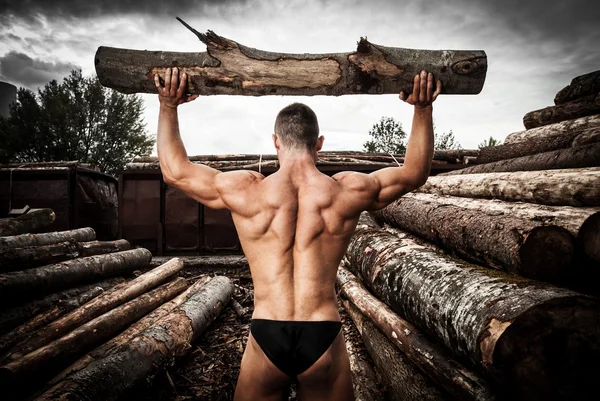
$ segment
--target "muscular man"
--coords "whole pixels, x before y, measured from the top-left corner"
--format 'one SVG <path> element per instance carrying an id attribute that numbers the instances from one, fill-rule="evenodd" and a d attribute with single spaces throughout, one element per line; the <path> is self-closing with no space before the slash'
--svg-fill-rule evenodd
<path id="1" fill-rule="evenodd" d="M 429 174 L 433 150 L 432 104 L 441 90 L 441 81 L 434 85 L 433 75 L 424 71 L 415 77 L 413 91 L 408 97 L 402 92 L 399 98 L 414 106 L 412 130 L 408 143 L 404 166 L 382 169 L 370 174 L 343 172 L 330 177 L 319 172 L 315 164 L 325 137 L 320 136 L 316 115 L 309 107 L 295 102 L 281 110 L 276 119 L 273 140 L 280 164 L 279 170 L 267 177 L 253 171 L 224 172 L 190 162 L 179 134 L 177 107 L 196 98 L 185 94 L 187 75 L 174 68 L 166 71 L 163 84 L 155 77 L 160 103 L 158 130 L 158 153 L 164 181 L 212 209 L 230 209 L 253 278 L 255 295 L 251 331 L 243 357 L 234 400 L 281 400 L 292 377 L 297 378 L 300 400 L 353 400 L 349 361 L 346 353 L 334 287 L 337 269 L 362 211 L 381 208 L 425 183 Z"/>

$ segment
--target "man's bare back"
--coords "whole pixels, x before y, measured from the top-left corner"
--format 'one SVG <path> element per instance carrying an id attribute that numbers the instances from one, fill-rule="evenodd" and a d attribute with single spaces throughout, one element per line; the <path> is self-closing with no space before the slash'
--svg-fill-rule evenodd
<path id="1" fill-rule="evenodd" d="M 276 120 L 276 133 L 273 137 L 281 168 L 269 177 L 248 170 L 223 173 L 205 166 L 190 163 L 180 138 L 176 110 L 178 105 L 197 98 L 185 95 L 186 75 L 179 80 L 177 68 L 165 76 L 164 86 L 155 77 L 161 103 L 158 132 L 158 152 L 165 182 L 180 189 L 193 198 L 211 208 L 226 208 L 230 210 L 245 254 L 249 263 L 255 290 L 251 334 L 243 357 L 234 400 L 281 400 L 292 377 L 297 376 L 300 400 L 353 400 L 349 363 L 342 336 L 335 290 L 336 272 L 362 211 L 381 208 L 424 183 L 429 173 L 433 150 L 432 104 L 442 88 L 439 80 L 434 94 L 433 75 L 416 76 L 413 92 L 405 101 L 416 106 L 404 167 L 382 169 L 370 175 L 345 171 L 330 178 L 319 172 L 315 163 L 324 138 L 318 135 L 316 116 L 306 105 L 294 104 L 282 110 Z"/>

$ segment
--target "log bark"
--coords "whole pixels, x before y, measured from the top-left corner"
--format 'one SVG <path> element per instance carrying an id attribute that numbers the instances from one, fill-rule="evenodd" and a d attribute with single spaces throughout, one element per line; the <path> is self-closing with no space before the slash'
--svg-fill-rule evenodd
<path id="1" fill-rule="evenodd" d="M 576 251 L 574 235 L 562 227 L 542 223 L 531 218 L 526 219 L 506 214 L 500 218 L 486 210 L 461 207 L 442 201 L 438 198 L 407 194 L 383 209 L 372 213 L 378 223 L 386 223 L 417 235 L 451 251 L 466 260 L 532 279 L 563 285 L 570 283 L 576 278 L 587 281 L 588 277 L 578 277 L 579 270 L 575 269 Z"/>
<path id="2" fill-rule="evenodd" d="M 582 247 L 586 255 L 596 262 L 600 267 L 600 212 L 597 212 L 590 216 L 581 226 L 578 236 L 578 240 Z"/>
<path id="3" fill-rule="evenodd" d="M 47 209 L 39 209 L 14 218 L 8 218 L 0 219 L 0 236 L 12 236 L 21 234 L 34 232 L 50 225 L 55 221 L 55 214 L 53 210 L 45 208 Z"/>
<path id="4" fill-rule="evenodd" d="M 462 164 L 465 157 L 477 157 L 479 153 L 478 149 L 471 150 L 467 149 L 457 149 L 455 150 L 434 150 L 434 154 L 433 159 L 440 161 L 446 161 L 450 163 L 457 164 Z"/>
<path id="5" fill-rule="evenodd" d="M 56 263 L 80 257 L 85 257 L 103 254 L 123 251 L 132 248 L 127 240 L 105 241 L 76 242 L 72 240 L 56 244 L 33 247 L 0 249 L 0 272 L 19 270 L 50 264 Z"/>
<path id="6" fill-rule="evenodd" d="M 71 260 L 55 264 L 19 271 L 4 273 L 0 274 L 0 298 L 5 299 L 11 297 L 23 298 L 38 294 L 52 292 L 67 287 L 108 277 L 130 273 L 137 268 L 146 266 L 152 258 L 151 252 L 143 248 L 136 249 L 107 254 L 93 256 Z"/>
<path id="7" fill-rule="evenodd" d="M 107 290 L 125 281 L 122 277 L 116 277 L 101 281 L 97 283 L 89 284 L 65 290 L 36 299 L 23 304 L 19 304 L 6 307 L 4 305 L 0 312 L 0 333 L 5 333 L 16 327 L 39 314 L 44 313 L 56 306 L 71 305 L 78 306 L 74 300 L 83 294 L 97 287 Z"/>
<path id="8" fill-rule="evenodd" d="M 426 337 L 421 330 L 394 312 L 386 305 L 369 293 L 353 274 L 341 266 L 337 274 L 337 285 L 344 300 L 344 305 L 361 333 L 367 349 L 378 367 L 381 374 L 387 378 L 387 383 L 391 385 L 397 398 L 401 400 L 442 399 L 447 398 L 431 382 L 436 383 L 450 398 L 458 400 L 489 400 L 494 398 L 493 393 L 488 384 L 469 368 L 456 361 L 445 349 Z"/>
<path id="9" fill-rule="evenodd" d="M 233 285 L 227 277 L 218 276 L 211 280 L 179 307 L 106 357 L 93 362 L 83 370 L 70 375 L 39 397 L 38 400 L 100 400 L 105 401 L 126 398 L 136 387 L 148 382 L 158 371 L 171 364 L 190 350 L 192 342 L 198 337 L 219 314 L 232 295 Z"/>
<path id="10" fill-rule="evenodd" d="M 442 94 L 478 94 L 484 85 L 487 68 L 487 57 L 484 51 L 421 50 L 386 47 L 370 43 L 365 38 L 361 38 L 356 52 L 327 54 L 293 54 L 268 52 L 247 47 L 209 31 L 203 35 L 187 25 L 207 47 L 207 53 L 182 53 L 155 51 L 140 51 L 99 46 L 95 56 L 95 65 L 98 78 L 103 85 L 125 93 L 156 93 L 154 74 L 164 77 L 168 67 L 179 66 L 188 76 L 187 92 L 205 95 L 298 95 L 395 94 L 400 92 L 411 93 L 414 76 L 424 68 L 444 82 Z"/>
<path id="11" fill-rule="evenodd" d="M 531 129 L 568 120 L 571 120 L 592 115 L 600 114 L 600 99 L 592 102 L 575 102 L 552 106 L 542 109 L 530 112 L 525 115 L 523 119 L 523 123 L 526 129 Z"/>
<path id="12" fill-rule="evenodd" d="M 565 134 L 572 132 L 581 132 L 592 128 L 596 128 L 600 127 L 600 115 L 594 115 L 571 120 L 565 121 L 527 130 L 515 132 L 510 134 L 505 138 L 504 143 L 506 145 L 526 141 L 533 139 L 542 139 Z"/>
<path id="13" fill-rule="evenodd" d="M 109 339 L 140 318 L 185 290 L 187 283 L 184 278 L 177 278 L 114 309 L 77 328 L 71 332 L 51 343 L 0 367 L 0 384 L 11 393 L 17 394 L 30 392 L 21 388 L 25 382 L 32 384 L 40 383 L 40 379 L 49 377 L 77 357 L 94 347 Z"/>
<path id="14" fill-rule="evenodd" d="M 127 344 L 138 335 L 166 316 L 187 301 L 203 287 L 213 277 L 205 276 L 198 280 L 185 291 L 170 301 L 164 304 L 141 319 L 133 324 L 120 334 L 87 354 L 79 359 L 74 363 L 48 382 L 48 389 L 61 381 L 68 376 L 84 370 L 93 361 L 105 358 L 115 350 L 122 346 Z"/>
<path id="15" fill-rule="evenodd" d="M 121 284 L 106 292 L 89 302 L 48 325 L 43 329 L 39 331 L 27 341 L 14 348 L 8 356 L 11 360 L 15 360 L 45 345 L 80 326 L 122 304 L 135 298 L 162 283 L 183 269 L 183 263 L 176 258 L 128 282 Z"/>
<path id="16" fill-rule="evenodd" d="M 573 146 L 578 146 L 591 144 L 600 142 L 600 126 L 583 131 L 574 131 L 552 136 L 539 138 L 532 138 L 525 141 L 495 146 L 481 148 L 477 160 L 477 164 L 493 163 L 498 161 L 505 160 L 563 149 Z"/>
<path id="17" fill-rule="evenodd" d="M 434 194 L 478 198 L 496 198 L 508 201 L 520 201 L 555 206 L 600 206 L 600 168 L 546 170 L 540 171 L 501 172 L 430 177 L 426 183 L 417 191 Z"/>
<path id="18" fill-rule="evenodd" d="M 600 92 L 600 70 L 589 73 L 574 78 L 569 85 L 559 91 L 556 95 L 554 101 L 556 105 L 562 104 L 573 101 L 592 96 L 597 96 Z"/>
<path id="19" fill-rule="evenodd" d="M 96 239 L 96 232 L 91 228 L 81 228 L 67 231 L 37 234 L 25 234 L 13 236 L 0 237 L 0 249 L 13 248 L 20 248 L 34 246 L 40 246 L 54 244 L 66 241 L 73 240 L 80 242 L 92 241 Z"/>
<path id="20" fill-rule="evenodd" d="M 596 167 L 600 166 L 600 143 L 587 144 L 589 145 L 572 147 L 505 160 L 484 164 L 478 164 L 474 166 L 439 174 L 442 175 L 480 174 L 483 173 L 502 172 L 531 171 Z M 526 143 L 518 143 L 514 145 L 520 145 Z M 598 137 L 600 141 L 600 134 Z"/>
<path id="21" fill-rule="evenodd" d="M 186 269 L 191 268 L 207 269 L 238 268 L 242 269 L 250 267 L 244 255 L 212 255 L 208 256 L 177 256 L 183 263 Z M 150 264 L 151 268 L 163 264 L 173 257 L 168 257 L 154 256 Z"/>
<path id="22" fill-rule="evenodd" d="M 456 354 L 469 359 L 494 379 L 517 399 L 532 400 L 589 399 L 596 391 L 600 367 L 587 363 L 600 357 L 600 310 L 598 300 L 572 291 L 520 278 L 483 268 L 433 252 L 408 240 L 402 240 L 377 228 L 373 220 L 363 214 L 346 253 L 349 269 L 360 276 L 373 293 L 396 312 L 437 338 Z"/>

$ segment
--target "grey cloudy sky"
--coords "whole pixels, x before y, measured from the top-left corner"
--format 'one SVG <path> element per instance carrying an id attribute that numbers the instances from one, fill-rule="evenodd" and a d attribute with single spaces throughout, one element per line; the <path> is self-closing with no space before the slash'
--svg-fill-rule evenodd
<path id="1" fill-rule="evenodd" d="M 0 80 L 34 89 L 53 78 L 59 79 L 78 65 L 86 75 L 94 73 L 93 58 L 98 45 L 138 49 L 184 51 L 205 51 L 205 46 L 173 18 L 178 15 L 200 32 L 211 28 L 218 34 L 255 48 L 280 52 L 300 53 L 342 52 L 355 50 L 357 40 L 363 35 L 376 44 L 412 48 L 485 50 L 488 56 L 488 75 L 482 94 L 474 96 L 441 96 L 435 104 L 434 114 L 438 131 L 453 130 L 463 148 L 472 148 L 490 135 L 502 139 L 511 132 L 522 130 L 522 117 L 526 112 L 551 105 L 555 94 L 574 77 L 600 68 L 600 2 L 589 0 L 556 1 L 528 0 L 483 1 L 471 0 L 354 1 L 330 0 L 281 1 L 271 0 L 211 0 L 155 1 L 10 0 L 0 2 Z M 219 96 L 203 97 L 180 108 L 181 131 L 189 154 L 226 153 L 273 153 L 270 137 L 275 116 L 281 108 L 294 101 L 301 101 L 312 107 L 318 115 L 327 150 L 361 150 L 371 126 L 383 116 L 393 116 L 409 129 L 413 110 L 392 94 L 337 97 L 263 97 Z M 150 131 L 155 133 L 158 107 L 155 95 L 143 95 L 146 105 L 145 117 Z"/>

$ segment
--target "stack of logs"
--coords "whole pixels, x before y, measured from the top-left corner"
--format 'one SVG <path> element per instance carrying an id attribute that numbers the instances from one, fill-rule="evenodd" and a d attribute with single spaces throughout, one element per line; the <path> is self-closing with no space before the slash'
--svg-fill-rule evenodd
<path id="1" fill-rule="evenodd" d="M 581 117 L 579 105 L 597 98 L 600 91 L 600 71 L 576 79 L 556 96 L 561 106 L 543 112 L 552 119 L 538 118 L 537 127 L 508 135 L 504 145 L 482 149 L 474 166 L 432 177 L 418 191 L 408 194 L 382 210 L 362 215 L 339 270 L 337 283 L 341 301 L 362 336 L 365 346 L 394 399 L 399 400 L 563 400 L 595 400 L 600 352 L 600 302 L 597 297 L 600 264 L 600 114 Z"/>
<path id="2" fill-rule="evenodd" d="M 55 215 L 51 209 L 41 209 L 16 218 L 0 220 L 0 257 L 0 383 L 3 400 L 33 398 L 41 400 L 67 399 L 74 400 L 111 400 L 127 398 L 163 369 L 185 354 L 193 342 L 218 315 L 230 299 L 233 289 L 232 281 L 222 276 L 202 276 L 192 283 L 179 276 L 184 264 L 179 258 L 171 259 L 156 267 L 150 269 L 151 253 L 143 248 L 132 249 L 126 240 L 96 242 L 94 229 L 85 228 L 68 231 L 37 234 L 32 233 L 52 223 Z"/>

